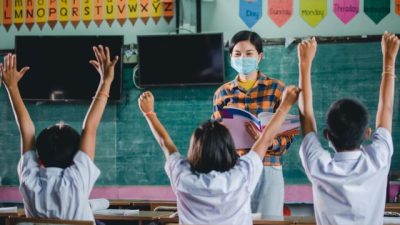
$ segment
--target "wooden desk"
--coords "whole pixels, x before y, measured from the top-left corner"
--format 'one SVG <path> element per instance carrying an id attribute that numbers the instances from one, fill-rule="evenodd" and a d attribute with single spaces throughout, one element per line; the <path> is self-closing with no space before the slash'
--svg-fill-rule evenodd
<path id="1" fill-rule="evenodd" d="M 386 203 L 385 207 L 385 211 L 399 212 L 400 214 L 400 203 Z"/>
<path id="2" fill-rule="evenodd" d="M 275 217 L 268 217 L 260 219 L 257 219 L 253 220 L 253 224 L 256 225 L 292 225 L 296 224 L 309 225 L 316 225 L 314 217 L 313 217 L 290 216 L 285 217 L 277 216 Z M 159 218 L 159 220 L 160 224 L 164 225 L 170 223 L 179 223 L 179 218 L 177 217 L 170 218 L 169 216 L 163 216 Z"/>
<path id="3" fill-rule="evenodd" d="M 161 206 L 172 206 L 176 207 L 177 204 L 176 201 L 152 200 L 140 200 L 120 199 L 110 199 L 110 208 L 136 208 L 142 210 L 149 211 L 153 211 L 156 207 Z"/>
<path id="4" fill-rule="evenodd" d="M 0 215 L 0 225 L 4 225 L 7 224 L 6 221 L 8 218 L 18 216 L 25 216 L 25 210 L 23 209 L 17 209 L 17 212 L 1 212 Z"/>
<path id="5" fill-rule="evenodd" d="M 140 211 L 136 214 L 132 215 L 121 216 L 123 215 L 101 215 L 95 214 L 94 216 L 96 220 L 105 221 L 134 221 L 139 223 L 140 224 L 145 221 L 157 221 L 162 217 L 168 217 L 175 212 L 164 212 L 144 211 Z"/>

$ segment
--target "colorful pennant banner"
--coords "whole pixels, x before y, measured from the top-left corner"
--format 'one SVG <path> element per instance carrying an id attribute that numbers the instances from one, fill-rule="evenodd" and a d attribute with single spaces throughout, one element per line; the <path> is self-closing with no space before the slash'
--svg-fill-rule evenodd
<path id="1" fill-rule="evenodd" d="M 147 24 L 148 18 L 149 20 L 150 12 L 150 0 L 140 0 L 140 17 L 144 24 Z"/>
<path id="2" fill-rule="evenodd" d="M 139 17 L 146 24 L 151 16 L 156 25 L 163 16 L 168 24 L 174 16 L 174 8 L 175 0 L 0 0 L 0 26 L 3 25 L 7 32 L 13 24 L 19 30 L 24 23 L 29 30 L 36 24 L 42 29 L 47 23 L 52 30 L 59 22 L 64 29 L 70 21 L 72 25 L 75 29 L 81 21 L 88 28 L 93 20 L 99 28 L 105 19 L 110 27 L 116 19 L 122 27 L 128 18 L 134 26 Z"/>
<path id="3" fill-rule="evenodd" d="M 12 24 L 12 0 L 3 0 L 3 24 L 7 32 L 9 30 Z"/>
<path id="4" fill-rule="evenodd" d="M 127 6 L 128 12 L 128 18 L 133 26 L 137 20 L 139 16 L 139 0 L 128 0 L 128 8 Z"/>
<path id="5" fill-rule="evenodd" d="M 42 30 L 44 26 L 48 21 L 47 12 L 47 0 L 36 0 L 36 18 L 36 22 L 40 29 Z"/>
<path id="6" fill-rule="evenodd" d="M 375 23 L 377 24 L 385 17 L 390 13 L 390 0 L 364 0 L 364 11 L 367 16 Z"/>
<path id="7" fill-rule="evenodd" d="M 170 22 L 174 15 L 174 0 L 163 0 L 163 13 L 164 19 L 165 19 L 167 23 L 171 23 Z"/>
<path id="8" fill-rule="evenodd" d="M 103 0 L 94 0 L 94 2 L 93 17 L 94 21 L 98 27 L 100 27 L 103 21 L 104 10 L 103 7 Z"/>
<path id="9" fill-rule="evenodd" d="M 345 24 L 346 24 L 356 16 L 359 12 L 359 6 L 360 4 L 359 0 L 334 0 L 333 5 L 333 10 L 336 16 Z"/>
<path id="10" fill-rule="evenodd" d="M 58 5 L 58 20 L 63 28 L 66 26 L 69 20 L 69 11 L 71 7 L 69 3 L 71 1 L 67 0 L 59 0 Z"/>
<path id="11" fill-rule="evenodd" d="M 114 0 L 105 0 L 105 19 L 106 21 L 109 25 L 111 27 L 113 23 L 116 18 L 116 12 L 115 7 Z"/>
<path id="12" fill-rule="evenodd" d="M 90 27 L 89 26 L 92 20 L 93 16 L 93 5 L 94 7 L 92 0 L 83 0 L 82 3 L 82 21 L 86 27 Z"/>
<path id="13" fill-rule="evenodd" d="M 278 27 L 282 27 L 289 19 L 292 15 L 293 11 L 293 0 L 268 0 L 268 14 L 271 19 Z"/>
<path id="14" fill-rule="evenodd" d="M 400 16 L 400 0 L 395 0 L 395 10 L 396 14 Z"/>
<path id="15" fill-rule="evenodd" d="M 122 26 L 123 26 L 126 21 L 127 17 L 127 4 L 126 0 L 118 0 L 117 3 L 117 20 L 122 28 Z"/>
<path id="16" fill-rule="evenodd" d="M 75 29 L 77 27 L 80 21 L 80 1 L 78 0 L 72 0 L 71 11 L 71 23 Z"/>
<path id="17" fill-rule="evenodd" d="M 24 8 L 23 1 L 21 0 L 15 0 L 14 3 L 13 23 L 17 29 L 18 31 L 24 22 Z"/>
<path id="18" fill-rule="evenodd" d="M 262 0 L 240 0 L 239 11 L 239 15 L 240 17 L 249 28 L 252 28 L 259 20 L 262 16 Z"/>
<path id="19" fill-rule="evenodd" d="M 3 23 L 3 0 L 0 0 L 0 27 Z"/>
<path id="20" fill-rule="evenodd" d="M 315 27 L 324 19 L 327 14 L 327 0 L 300 0 L 300 15 L 311 27 Z"/>
<path id="21" fill-rule="evenodd" d="M 162 13 L 161 0 L 151 0 L 151 13 L 150 11 L 151 16 L 155 23 L 156 25 L 160 19 L 162 15 Z"/>

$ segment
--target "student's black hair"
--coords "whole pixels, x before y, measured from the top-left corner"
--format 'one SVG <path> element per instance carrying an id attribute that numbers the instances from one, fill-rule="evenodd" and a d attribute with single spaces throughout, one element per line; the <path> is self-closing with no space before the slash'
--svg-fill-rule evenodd
<path id="1" fill-rule="evenodd" d="M 67 125 L 63 124 L 61 125 L 54 125 L 41 131 L 37 138 L 36 145 L 37 150 L 39 159 L 45 167 L 56 167 L 64 169 L 68 167 L 72 164 L 73 158 L 77 152 L 79 147 L 80 140 L 80 136 L 75 129 Z"/>
<path id="2" fill-rule="evenodd" d="M 223 125 L 216 121 L 209 120 L 200 125 L 193 133 L 188 158 L 192 168 L 192 170 L 201 173 L 207 173 L 213 170 L 221 172 L 227 171 L 234 167 L 239 156 L 236 152 L 233 140 L 227 128 Z"/>
<path id="3" fill-rule="evenodd" d="M 369 115 L 367 109 L 358 101 L 353 99 L 349 99 L 341 99 L 333 103 L 330 107 L 327 113 L 326 118 L 327 129 L 330 139 L 334 145 L 337 150 L 352 150 L 360 147 L 365 132 L 368 128 L 369 120 Z"/>
<path id="4" fill-rule="evenodd" d="M 231 54 L 232 52 L 234 47 L 238 42 L 245 41 L 250 41 L 251 44 L 254 45 L 256 49 L 259 54 L 263 52 L 263 41 L 261 37 L 255 32 L 250 31 L 246 30 L 242 30 L 244 31 L 240 31 L 234 35 L 231 39 L 229 46 L 229 50 Z"/>

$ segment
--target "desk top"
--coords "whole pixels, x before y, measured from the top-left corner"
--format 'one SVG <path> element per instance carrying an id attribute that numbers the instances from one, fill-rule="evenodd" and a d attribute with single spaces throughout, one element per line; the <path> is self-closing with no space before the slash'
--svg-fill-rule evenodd
<path id="1" fill-rule="evenodd" d="M 162 211 L 164 212 L 146 211 L 140 211 L 136 214 L 130 215 L 100 215 L 96 214 L 94 215 L 95 219 L 99 220 L 103 220 L 126 221 L 126 220 L 133 221 L 146 221 L 157 220 L 161 218 L 162 217 L 166 217 L 166 218 L 173 214 L 175 212 L 168 212 Z"/>
<path id="2" fill-rule="evenodd" d="M 18 211 L 16 212 L 0 212 L 0 217 L 18 216 L 25 216 L 25 211 L 22 207 L 22 210 L 21 208 L 16 210 Z"/>
<path id="3" fill-rule="evenodd" d="M 399 212 L 400 214 L 400 203 L 386 203 L 385 207 L 385 211 Z"/>

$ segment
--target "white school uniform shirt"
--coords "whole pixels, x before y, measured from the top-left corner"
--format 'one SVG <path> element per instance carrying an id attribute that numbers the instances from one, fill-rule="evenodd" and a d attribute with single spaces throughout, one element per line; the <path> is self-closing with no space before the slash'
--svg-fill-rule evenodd
<path id="1" fill-rule="evenodd" d="M 180 224 L 214 224 L 245 225 L 252 224 L 252 216 L 250 204 L 250 197 L 258 181 L 262 171 L 263 166 L 261 158 L 253 150 L 247 154 L 239 158 L 237 163 L 231 170 L 224 172 L 211 171 L 208 174 L 192 172 L 189 162 L 177 152 L 172 154 L 167 161 L 165 167 L 166 172 L 170 180 L 173 190 L 177 197 L 177 205 Z"/>
<path id="2" fill-rule="evenodd" d="M 308 177 L 312 184 L 315 216 L 317 224 L 370 224 L 377 225 L 383 223 L 383 217 L 388 174 L 393 152 L 393 144 L 390 132 L 384 128 L 378 128 L 374 134 L 372 143 L 363 147 L 359 151 L 337 152 L 332 158 L 328 151 L 323 149 L 315 133 L 311 133 L 307 134 L 302 143 L 300 149 L 300 156 L 303 166 Z"/>
<path id="3" fill-rule="evenodd" d="M 100 174 L 100 171 L 89 157 L 88 155 L 81 151 L 77 152 L 73 160 L 73 165 L 64 169 L 52 167 L 44 168 L 39 167 L 37 155 L 35 151 L 27 151 L 20 159 L 18 167 L 18 173 L 20 181 L 20 193 L 22 194 L 26 215 L 29 217 L 52 218 L 75 220 L 87 220 L 94 221 L 94 216 L 89 204 L 89 195 L 93 187 L 95 182 Z"/>

